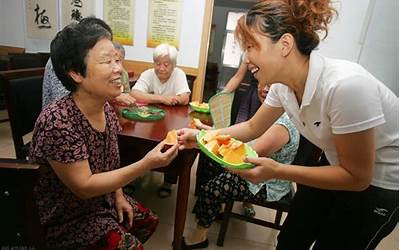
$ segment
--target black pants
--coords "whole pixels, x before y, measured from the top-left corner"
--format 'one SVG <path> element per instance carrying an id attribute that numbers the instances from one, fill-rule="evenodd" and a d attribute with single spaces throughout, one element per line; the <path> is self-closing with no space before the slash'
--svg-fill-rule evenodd
<path id="1" fill-rule="evenodd" d="M 333 250 L 342 249 L 356 250 L 361 249 L 375 249 L 379 242 L 393 230 L 398 222 L 398 215 L 399 200 L 398 191 L 384 189 L 372 186 L 362 192 L 336 191 L 323 190 L 299 185 L 291 206 L 290 211 L 284 223 L 283 228 L 278 236 L 278 242 L 277 249 L 281 250 L 292 249 L 300 250 L 309 248 L 315 240 L 314 249 Z"/>

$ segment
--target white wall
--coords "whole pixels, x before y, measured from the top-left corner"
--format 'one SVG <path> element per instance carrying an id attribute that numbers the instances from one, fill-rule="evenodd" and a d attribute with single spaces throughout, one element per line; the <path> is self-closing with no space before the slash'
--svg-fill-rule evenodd
<path id="1" fill-rule="evenodd" d="M 383 82 L 398 96 L 399 92 L 399 12 L 398 14 L 399 4 L 398 0 L 370 0 L 375 6 L 372 13 L 370 24 L 366 32 L 365 40 L 359 58 L 359 63 L 372 73 L 376 77 Z"/>
<path id="2" fill-rule="evenodd" d="M 0 45 L 19 47 L 25 47 L 24 38 L 24 24 L 23 11 L 22 13 L 23 7 L 23 0 L 0 0 Z"/>

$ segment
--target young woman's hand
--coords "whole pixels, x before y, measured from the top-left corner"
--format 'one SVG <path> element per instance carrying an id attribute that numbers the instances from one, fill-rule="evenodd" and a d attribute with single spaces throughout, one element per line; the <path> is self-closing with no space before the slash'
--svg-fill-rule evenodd
<path id="1" fill-rule="evenodd" d="M 179 150 L 195 148 L 197 147 L 196 136 L 198 134 L 199 130 L 198 129 L 182 128 L 184 129 L 177 130 L 179 149 Z"/>
<path id="2" fill-rule="evenodd" d="M 165 143 L 163 139 L 157 146 L 147 153 L 144 159 L 148 165 L 150 170 L 151 169 L 152 169 L 169 165 L 172 161 L 178 154 L 178 144 L 172 145 L 172 146 Z"/>
<path id="3" fill-rule="evenodd" d="M 245 179 L 255 184 L 272 179 L 276 178 L 277 174 L 277 171 L 281 164 L 275 161 L 270 158 L 262 157 L 247 157 L 246 162 L 252 163 L 256 166 L 255 167 L 251 169 L 246 169 L 240 170 L 232 169 L 231 171 L 239 175 Z"/>

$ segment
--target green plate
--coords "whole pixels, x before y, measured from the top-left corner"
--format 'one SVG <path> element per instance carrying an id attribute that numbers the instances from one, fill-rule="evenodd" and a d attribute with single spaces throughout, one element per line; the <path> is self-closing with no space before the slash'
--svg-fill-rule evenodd
<path id="1" fill-rule="evenodd" d="M 131 109 L 127 108 L 122 110 L 122 116 L 127 119 L 135 121 L 155 121 L 163 119 L 165 116 L 165 111 L 162 109 L 152 106 L 140 106 L 142 107 L 138 107 Z"/>
<path id="2" fill-rule="evenodd" d="M 216 155 L 210 151 L 206 148 L 202 141 L 202 139 L 206 133 L 206 131 L 205 130 L 201 130 L 197 135 L 196 137 L 197 143 L 201 151 L 207 155 L 209 157 L 224 167 L 226 167 L 238 169 L 244 169 L 253 168 L 254 166 L 253 164 L 249 163 L 238 164 L 234 164 L 226 162 L 220 157 Z M 251 147 L 246 144 L 245 143 L 246 156 L 253 157 L 258 157 L 258 155 Z M 232 138 L 231 138 L 231 140 L 236 140 Z"/>
<path id="3" fill-rule="evenodd" d="M 209 107 L 207 108 L 203 108 L 198 106 L 194 104 L 192 103 L 194 102 L 190 102 L 189 104 L 192 110 L 197 111 L 195 112 L 209 113 L 210 111 Z"/>

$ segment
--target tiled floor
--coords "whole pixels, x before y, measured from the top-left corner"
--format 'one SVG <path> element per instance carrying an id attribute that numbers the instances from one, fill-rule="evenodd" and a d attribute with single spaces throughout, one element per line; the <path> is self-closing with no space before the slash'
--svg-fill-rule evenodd
<path id="1" fill-rule="evenodd" d="M 176 195 L 176 186 L 171 197 L 160 199 L 156 196 L 157 188 L 162 182 L 162 175 L 158 173 L 150 173 L 142 178 L 135 193 L 136 198 L 157 213 L 160 218 L 160 225 L 155 233 L 145 245 L 145 249 L 158 250 L 171 249 L 171 245 L 173 233 L 174 214 Z M 216 241 L 219 228 L 219 224 L 215 222 L 211 229 L 209 236 L 210 244 L 208 249 L 213 250 L 221 249 L 240 250 L 244 249 L 249 250 L 270 250 L 275 249 L 277 231 L 256 225 L 235 220 L 231 220 L 223 248 L 216 246 Z M 6 157 L 11 158 L 15 157 L 9 123 L 0 123 L 0 157 Z M 194 181 L 196 166 L 196 162 L 192 170 L 192 178 L 186 223 L 185 234 L 189 232 L 195 228 L 194 215 L 190 212 L 195 200 L 194 193 Z M 380 250 L 390 250 L 399 249 L 399 232 L 398 227 L 386 238 L 380 244 L 377 249 Z M 256 207 L 257 216 L 271 218 L 273 215 L 271 210 Z M 0 117 L 4 117 L 4 111 L 0 111 Z"/>

